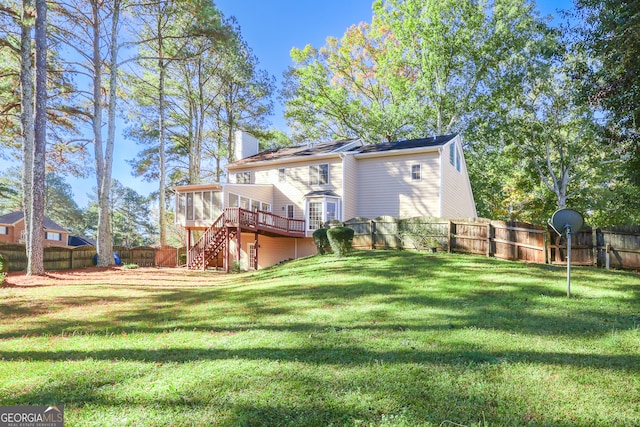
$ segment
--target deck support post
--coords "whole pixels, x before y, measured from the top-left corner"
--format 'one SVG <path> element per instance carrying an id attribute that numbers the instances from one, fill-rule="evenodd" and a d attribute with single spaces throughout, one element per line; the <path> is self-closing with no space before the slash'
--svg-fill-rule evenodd
<path id="1" fill-rule="evenodd" d="M 190 267 L 192 262 L 191 255 L 192 242 L 191 235 L 191 229 L 187 227 L 187 267 Z"/>
<path id="2" fill-rule="evenodd" d="M 228 273 L 230 272 L 230 236 L 229 229 L 225 224 L 225 243 L 224 256 L 225 272 Z"/>
<path id="3" fill-rule="evenodd" d="M 257 231 L 255 234 L 254 250 L 255 254 L 253 269 L 256 270 L 258 269 L 258 264 L 259 244 L 259 235 Z"/>
<path id="4" fill-rule="evenodd" d="M 241 263 L 241 226 L 240 221 L 239 219 L 236 234 L 236 240 L 237 244 L 236 253 L 236 259 L 239 267 Z"/>

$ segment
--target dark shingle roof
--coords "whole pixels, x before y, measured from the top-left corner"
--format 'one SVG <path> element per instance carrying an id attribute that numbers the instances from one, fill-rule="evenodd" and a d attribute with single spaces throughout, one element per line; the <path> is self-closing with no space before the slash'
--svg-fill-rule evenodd
<path id="1" fill-rule="evenodd" d="M 84 237 L 78 236 L 69 236 L 68 241 L 68 246 L 86 246 L 84 245 L 92 246 L 96 246 L 96 241 L 92 239 Z"/>
<path id="2" fill-rule="evenodd" d="M 328 196 L 339 197 L 336 193 L 331 190 L 319 190 L 317 191 L 313 191 L 306 194 L 305 197 L 324 196 Z"/>
<path id="3" fill-rule="evenodd" d="M 327 153 L 343 151 L 343 147 L 360 140 L 354 139 L 342 140 L 319 143 L 311 145 L 305 145 L 293 147 L 286 147 L 275 149 L 265 150 L 253 156 L 234 162 L 229 166 L 236 166 L 247 165 L 255 162 L 276 160 L 290 158 L 295 158 Z M 424 138 L 400 141 L 388 142 L 377 144 L 357 145 L 351 148 L 350 151 L 361 153 L 370 153 L 419 148 L 434 147 L 442 146 L 456 137 L 456 134 L 444 135 Z"/>
<path id="4" fill-rule="evenodd" d="M 457 134 L 453 134 L 449 135 L 437 136 L 432 137 L 400 141 L 389 142 L 364 146 L 359 149 L 359 153 L 383 152 L 387 151 L 407 149 L 431 147 L 435 147 L 444 145 L 454 138 Z"/>
<path id="5" fill-rule="evenodd" d="M 349 139 L 347 140 L 341 140 L 318 143 L 311 145 L 304 145 L 292 147 L 284 147 L 276 149 L 268 149 L 257 154 L 235 162 L 230 165 L 240 165 L 263 161 L 294 157 L 301 157 L 338 151 L 343 147 L 358 140 L 356 139 Z"/>
<path id="6" fill-rule="evenodd" d="M 5 224 L 10 225 L 14 224 L 18 221 L 23 219 L 25 213 L 21 212 L 14 212 L 0 216 L 0 224 Z M 45 216 L 44 219 L 44 229 L 63 232 L 67 233 L 69 231 L 52 221 L 49 217 Z"/>

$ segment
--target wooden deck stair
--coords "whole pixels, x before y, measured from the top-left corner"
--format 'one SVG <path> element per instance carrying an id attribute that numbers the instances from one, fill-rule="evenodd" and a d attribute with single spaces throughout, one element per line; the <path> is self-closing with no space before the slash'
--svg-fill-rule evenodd
<path id="1" fill-rule="evenodd" d="M 248 231 L 271 236 L 290 237 L 305 237 L 305 221 L 283 217 L 264 211 L 252 211 L 240 208 L 226 208 L 211 226 L 205 231 L 201 237 L 188 251 L 188 269 L 206 269 L 210 260 L 218 256 L 221 251 L 230 251 L 229 244 L 232 238 L 237 237 L 238 231 Z"/>

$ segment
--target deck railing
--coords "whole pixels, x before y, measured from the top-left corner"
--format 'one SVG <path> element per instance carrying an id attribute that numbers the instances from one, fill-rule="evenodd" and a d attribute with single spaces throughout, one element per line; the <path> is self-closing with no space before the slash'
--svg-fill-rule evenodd
<path id="1" fill-rule="evenodd" d="M 276 233 L 291 235 L 298 235 L 303 238 L 305 234 L 305 221 L 303 220 L 288 218 L 273 214 L 272 212 L 257 210 L 253 211 L 240 208 L 225 208 L 226 224 L 238 225 L 242 228 L 253 228 L 264 231 L 270 231 Z"/>

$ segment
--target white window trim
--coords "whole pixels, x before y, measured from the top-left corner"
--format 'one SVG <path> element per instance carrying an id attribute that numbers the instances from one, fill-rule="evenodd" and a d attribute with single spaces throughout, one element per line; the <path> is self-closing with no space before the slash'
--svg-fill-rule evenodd
<path id="1" fill-rule="evenodd" d="M 339 197 L 331 196 L 319 196 L 308 198 L 305 203 L 305 218 L 307 231 L 313 232 L 316 228 L 310 228 L 311 224 L 310 217 L 310 203 L 315 202 L 320 202 L 322 207 L 321 224 L 327 222 L 327 202 L 332 202 L 336 203 L 336 216 L 335 220 L 342 221 L 342 201 Z"/>
<path id="2" fill-rule="evenodd" d="M 456 145 L 455 141 L 451 143 L 449 150 L 449 164 L 455 168 L 460 174 L 461 172 L 461 154 L 457 144 Z"/>
<path id="3" fill-rule="evenodd" d="M 421 181 L 422 179 L 422 171 L 421 164 L 419 163 L 415 164 L 413 164 L 411 165 L 410 174 L 410 180 L 413 181 Z M 414 167 L 417 167 L 418 171 L 418 178 L 415 178 L 414 175 Z"/>
<path id="4" fill-rule="evenodd" d="M 62 241 L 62 233 L 60 232 L 45 231 L 45 240 L 54 241 Z"/>
<path id="5" fill-rule="evenodd" d="M 330 185 L 330 167 L 329 163 L 322 163 L 320 164 L 309 165 L 309 185 L 320 186 Z M 320 176 L 321 178 L 320 168 L 326 166 L 327 171 L 326 178 L 326 182 L 321 184 Z"/>

